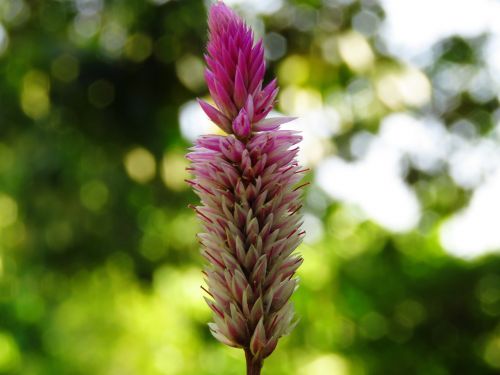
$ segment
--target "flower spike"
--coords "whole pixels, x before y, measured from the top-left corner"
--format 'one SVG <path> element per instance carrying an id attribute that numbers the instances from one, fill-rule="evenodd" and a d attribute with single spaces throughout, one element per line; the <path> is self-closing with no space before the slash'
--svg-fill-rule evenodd
<path id="1" fill-rule="evenodd" d="M 302 262 L 302 257 L 293 254 L 305 234 L 301 229 L 300 202 L 301 189 L 297 188 L 304 172 L 295 159 L 301 137 L 297 132 L 279 129 L 281 125 L 294 119 L 289 117 L 265 118 L 274 105 L 278 90 L 276 79 L 264 86 L 265 60 L 262 40 L 255 42 L 252 30 L 220 0 L 210 7 L 208 19 L 209 37 L 205 59 L 207 64 L 205 75 L 209 91 L 216 107 L 199 99 L 200 106 L 209 118 L 224 131 L 225 135 L 208 135 L 200 137 L 187 157 L 191 162 L 190 171 L 195 178 L 187 181 L 200 198 L 201 204 L 193 208 L 202 223 L 203 232 L 198 235 L 202 254 L 209 264 L 205 267 L 207 302 L 213 313 L 213 322 L 208 325 L 215 339 L 227 345 L 244 349 L 247 361 L 247 370 L 250 375 L 260 375 L 263 360 L 273 352 L 280 337 L 289 333 L 296 323 L 290 297 L 298 285 L 294 273 Z"/>

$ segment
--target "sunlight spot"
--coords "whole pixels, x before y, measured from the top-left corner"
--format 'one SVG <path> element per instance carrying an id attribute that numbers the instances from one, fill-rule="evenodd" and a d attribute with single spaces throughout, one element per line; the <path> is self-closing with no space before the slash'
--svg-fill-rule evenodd
<path id="1" fill-rule="evenodd" d="M 227 5 L 232 6 L 236 6 L 242 9 L 242 10 L 251 14 L 272 14 L 278 11 L 283 5 L 283 0 L 226 0 Z"/>
<path id="2" fill-rule="evenodd" d="M 0 56 L 2 56 L 5 52 L 6 51 L 9 44 L 9 38 L 7 33 L 3 25 L 0 22 Z"/>
<path id="3" fill-rule="evenodd" d="M 477 284 L 475 290 L 476 298 L 480 301 L 481 309 L 485 314 L 492 316 L 498 316 L 500 313 L 500 276 L 495 273 L 488 273 L 481 277 L 481 278 Z"/>
<path id="4" fill-rule="evenodd" d="M 320 162 L 332 149 L 331 137 L 340 131 L 340 116 L 334 107 L 328 105 L 322 106 L 320 102 L 321 97 L 315 98 L 317 108 L 308 110 L 304 108 L 304 112 L 295 120 L 285 124 L 281 128 L 285 130 L 295 130 L 301 132 L 302 138 L 297 160 L 305 167 L 314 166 Z M 269 117 L 278 117 L 283 115 L 278 111 L 272 111 Z"/>
<path id="5" fill-rule="evenodd" d="M 49 96 L 50 82 L 48 76 L 43 72 L 35 70 L 30 70 L 23 78 L 23 83 L 21 95 L 21 105 L 25 114 L 35 120 L 39 119 L 47 115 L 50 109 L 50 101 Z"/>
<path id="6" fill-rule="evenodd" d="M 153 362 L 155 367 L 159 372 L 160 374 L 171 375 L 181 374 L 186 366 L 185 359 L 185 355 L 183 351 L 173 346 L 165 345 L 155 349 Z"/>
<path id="7" fill-rule="evenodd" d="M 409 1 L 393 0 L 382 0 L 381 4 L 385 12 L 385 17 L 382 28 L 382 34 L 391 52 L 407 60 L 420 61 L 424 63 L 428 62 L 432 56 L 432 47 L 436 42 L 454 35 L 459 35 L 468 38 L 474 38 L 491 31 L 494 35 L 498 35 L 498 19 L 500 15 L 500 7 L 497 2 L 489 0 L 442 0 L 438 1 L 430 0 Z M 422 27 L 422 20 L 425 20 L 425 27 Z"/>
<path id="8" fill-rule="evenodd" d="M 323 255 L 318 250 L 316 247 L 306 246 L 302 245 L 299 249 L 305 260 L 304 262 L 297 271 L 298 276 L 301 278 L 301 282 L 308 288 L 315 290 L 320 290 L 326 286 L 331 281 L 332 269 L 325 260 Z"/>
<path id="9" fill-rule="evenodd" d="M 500 150 L 497 142 L 490 139 L 478 139 L 471 136 L 465 137 L 454 134 L 451 139 L 454 150 L 449 159 L 450 171 L 450 175 L 458 185 L 467 189 L 477 188 L 486 178 L 494 174 L 500 164 Z M 463 126 L 468 123 L 460 121 Z"/>
<path id="10" fill-rule="evenodd" d="M 8 373 L 15 372 L 20 363 L 21 357 L 17 344 L 14 339 L 11 335 L 5 332 L 0 332 L 0 372 Z"/>
<path id="11" fill-rule="evenodd" d="M 306 233 L 304 240 L 305 243 L 311 244 L 315 243 L 319 241 L 323 238 L 324 233 L 323 224 L 321 220 L 317 217 L 309 213 L 305 213 L 303 216 L 303 223 L 304 221 L 303 228 Z"/>
<path id="12" fill-rule="evenodd" d="M 286 52 L 287 48 L 287 41 L 285 37 L 280 34 L 274 32 L 270 32 L 264 37 L 265 53 L 266 59 L 273 61 L 277 60 L 284 56 Z"/>
<path id="13" fill-rule="evenodd" d="M 87 15 L 91 15 L 96 14 L 102 11 L 103 9 L 103 0 L 76 0 L 75 3 L 76 3 L 76 7 L 79 13 Z"/>
<path id="14" fill-rule="evenodd" d="M 149 182 L 154 178 L 156 171 L 156 162 L 154 156 L 147 150 L 141 147 L 138 147 L 133 149 L 126 154 L 124 158 L 124 162 L 127 173 L 131 179 L 135 181 L 143 184 Z"/>
<path id="15" fill-rule="evenodd" d="M 371 219 L 387 229 L 396 232 L 405 232 L 415 228 L 420 218 L 420 204 L 415 194 L 403 180 L 400 175 L 399 153 L 386 147 L 380 143 L 374 141 L 363 160 L 352 163 L 347 162 L 337 157 L 332 157 L 325 160 L 317 167 L 316 180 L 320 187 L 333 198 L 348 203 L 356 205 Z"/>
<path id="16" fill-rule="evenodd" d="M 318 357 L 308 363 L 299 370 L 298 375 L 323 375 L 328 374 L 343 375 L 347 375 L 350 373 L 349 368 L 350 367 L 348 361 L 343 357 L 337 354 L 326 354 Z"/>
<path id="17" fill-rule="evenodd" d="M 292 55 L 283 60 L 279 66 L 278 70 L 278 74 L 279 82 L 283 85 L 287 85 L 291 84 L 300 85 L 306 83 L 309 77 L 310 71 L 309 63 L 307 59 L 301 56 L 297 55 Z"/>
<path id="18" fill-rule="evenodd" d="M 436 171 L 443 164 L 447 157 L 449 149 L 448 140 L 448 134 L 443 124 L 432 118 L 420 119 L 414 117 L 406 113 L 393 113 L 382 120 L 379 136 L 385 143 L 402 153 L 408 155 L 413 165 L 420 170 L 428 172 Z"/>
<path id="19" fill-rule="evenodd" d="M 147 59 L 151 55 L 152 51 L 152 41 L 150 36 L 142 33 L 137 33 L 129 37 L 125 45 L 125 55 L 131 60 L 138 63 L 143 61 Z"/>
<path id="20" fill-rule="evenodd" d="M 484 350 L 483 357 L 486 363 L 495 368 L 500 369 L 500 337 L 494 336 L 487 342 Z"/>
<path id="21" fill-rule="evenodd" d="M 7 227 L 15 223 L 18 217 L 18 207 L 16 201 L 8 195 L 4 194 L 5 193 L 0 193 L 0 229 Z"/>
<path id="22" fill-rule="evenodd" d="M 109 195 L 109 191 L 106 185 L 102 182 L 98 180 L 93 180 L 83 185 L 80 190 L 80 199 L 83 205 L 88 209 L 96 212 L 102 209 L 105 204 L 107 203 Z"/>
<path id="23" fill-rule="evenodd" d="M 106 53 L 112 57 L 116 57 L 120 55 L 125 44 L 127 40 L 127 32 L 125 28 L 120 24 L 116 22 L 109 22 L 103 29 L 100 35 L 100 44 Z"/>
<path id="24" fill-rule="evenodd" d="M 200 136 L 206 134 L 212 134 L 221 132 L 217 126 L 210 121 L 197 102 L 193 100 L 182 105 L 179 111 L 179 121 L 182 135 L 186 140 L 193 142 Z"/>
<path id="25" fill-rule="evenodd" d="M 184 56 L 177 60 L 175 66 L 177 75 L 180 81 L 184 86 L 193 91 L 197 91 L 205 86 L 204 75 L 204 65 L 201 59 L 193 55 L 189 55 L 189 54 Z"/>
<path id="26" fill-rule="evenodd" d="M 165 186 L 172 190 L 177 191 L 181 191 L 187 189 L 188 185 L 185 181 L 185 179 L 189 178 L 189 173 L 185 170 L 189 165 L 188 161 L 185 158 L 181 153 L 169 152 L 164 155 L 162 160 L 161 169 L 161 176 Z"/>
<path id="27" fill-rule="evenodd" d="M 73 22 L 73 26 L 74 34 L 73 34 L 77 41 L 84 42 L 89 39 L 95 36 L 98 32 L 100 28 L 101 22 L 101 18 L 99 14 L 85 14 L 79 13 L 75 18 Z"/>
<path id="28" fill-rule="evenodd" d="M 417 69 L 407 67 L 400 71 L 392 71 L 381 76 L 376 83 L 377 93 L 381 101 L 386 105 L 392 109 L 399 109 L 406 105 L 413 107 L 419 107 L 424 105 L 429 102 L 431 94 L 431 85 L 426 75 Z"/>
<path id="29" fill-rule="evenodd" d="M 374 54 L 367 40 L 359 33 L 354 31 L 350 31 L 339 36 L 338 43 L 339 54 L 348 66 L 355 72 L 360 73 L 367 71 L 373 66 L 374 60 Z"/>
<path id="30" fill-rule="evenodd" d="M 340 59 L 337 42 L 337 38 L 333 36 L 324 39 L 321 45 L 322 52 L 322 56 L 325 61 L 333 65 L 337 65 L 339 63 Z"/>
<path id="31" fill-rule="evenodd" d="M 279 104 L 281 108 L 285 113 L 295 115 L 301 115 L 312 110 L 320 109 L 322 106 L 322 97 L 320 92 L 313 88 L 301 88 L 292 85 L 284 88 L 279 97 Z"/>
<path id="32" fill-rule="evenodd" d="M 500 250 L 500 232 L 497 225 L 500 221 L 500 197 L 498 193 L 500 190 L 500 168 L 498 171 L 475 190 L 468 206 L 461 211 L 452 216 L 449 220 L 445 221 L 440 230 L 440 241 L 444 248 L 451 254 L 462 258 L 469 259 L 494 251 Z"/>

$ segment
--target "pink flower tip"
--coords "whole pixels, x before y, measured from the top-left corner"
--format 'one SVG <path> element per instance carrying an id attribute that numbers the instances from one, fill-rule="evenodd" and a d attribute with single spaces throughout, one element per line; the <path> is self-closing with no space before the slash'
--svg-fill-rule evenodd
<path id="1" fill-rule="evenodd" d="M 246 110 L 243 108 L 233 122 L 232 127 L 233 130 L 235 135 L 239 138 L 244 139 L 248 137 L 250 135 L 251 131 L 251 125 L 249 117 Z"/>
<path id="2" fill-rule="evenodd" d="M 227 25 L 232 22 L 241 22 L 239 18 L 230 8 L 225 5 L 223 1 L 218 1 L 211 5 L 209 13 L 208 21 L 209 29 L 212 33 L 224 32 L 224 29 L 227 28 Z"/>

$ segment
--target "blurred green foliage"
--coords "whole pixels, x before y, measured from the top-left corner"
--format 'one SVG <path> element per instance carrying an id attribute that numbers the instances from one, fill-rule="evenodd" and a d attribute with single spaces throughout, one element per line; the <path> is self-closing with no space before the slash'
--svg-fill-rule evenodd
<path id="1" fill-rule="evenodd" d="M 183 157 L 190 142 L 181 136 L 178 113 L 183 104 L 206 93 L 201 72 L 206 30 L 206 7 L 200 0 L 145 1 L 141 0 L 0 0 L 0 137 L 0 374 L 186 374 L 243 374 L 244 362 L 242 352 L 219 345 L 208 333 L 209 311 L 202 299 L 202 262 L 195 237 L 199 225 L 187 205 L 197 199 L 183 182 L 186 163 Z M 436 232 L 441 221 L 466 204 L 470 193 L 457 186 L 444 174 L 431 176 L 412 170 L 407 177 L 431 218 L 415 230 L 396 235 L 369 221 L 359 219 L 355 208 L 332 201 L 314 183 L 307 192 L 305 210 L 320 218 L 325 231 L 315 240 L 300 246 L 305 262 L 299 273 L 302 283 L 293 298 L 302 321 L 291 336 L 282 339 L 277 350 L 266 362 L 264 374 L 491 374 L 500 372 L 500 258 L 494 255 L 468 262 L 450 257 L 442 251 Z M 347 156 L 351 136 L 360 129 L 376 132 L 382 117 L 396 110 L 419 107 L 421 98 L 385 95 L 384 86 L 375 99 L 356 101 L 344 94 L 355 79 L 370 87 L 395 74 L 416 74 L 426 96 L 426 78 L 375 48 L 375 39 L 353 31 L 352 19 L 364 5 L 383 20 L 384 10 L 373 1 L 294 1 L 254 22 L 259 32 L 272 33 L 268 76 L 277 75 L 283 88 L 278 109 L 287 112 L 329 101 L 341 115 L 343 131 L 328 141 L 327 152 Z M 461 101 L 440 113 L 447 123 L 467 116 L 483 134 L 490 129 L 497 100 L 479 103 L 464 95 Z M 450 37 L 431 70 L 446 62 L 478 64 L 479 42 Z"/>

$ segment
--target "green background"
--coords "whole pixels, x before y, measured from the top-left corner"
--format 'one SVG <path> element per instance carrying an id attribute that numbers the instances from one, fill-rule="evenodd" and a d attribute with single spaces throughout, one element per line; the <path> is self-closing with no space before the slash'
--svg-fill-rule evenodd
<path id="1" fill-rule="evenodd" d="M 180 107 L 197 97 L 208 95 L 202 76 L 202 61 L 206 36 L 206 5 L 199 0 L 147 1 L 140 0 L 58 1 L 0 0 L 0 22 L 8 38 L 0 55 L 0 374 L 37 374 L 243 374 L 243 352 L 220 345 L 208 332 L 209 311 L 202 299 L 202 262 L 195 236 L 200 227 L 188 205 L 197 199 L 184 183 L 185 153 L 191 142 L 182 136 L 179 124 Z M 263 374 L 491 374 L 500 372 L 500 257 L 491 254 L 467 261 L 450 256 L 441 248 L 438 232 L 441 222 L 468 203 L 472 192 L 456 185 L 446 172 L 428 174 L 412 169 L 405 178 L 432 217 L 407 233 L 393 233 L 368 220 L 357 220 L 357 207 L 333 200 L 315 184 L 315 163 L 310 164 L 304 211 L 320 219 L 321 235 L 299 247 L 305 261 L 299 272 L 301 283 L 293 298 L 301 322 L 291 336 L 283 338 L 274 354 L 266 361 Z M 359 77 L 372 86 L 387 72 L 398 72 L 406 65 L 377 49 L 375 38 L 352 30 L 352 17 L 366 7 L 382 21 L 385 11 L 373 1 L 309 1 L 291 1 L 275 12 L 253 20 L 259 30 L 276 33 L 286 38 L 287 50 L 269 60 L 266 80 L 277 74 L 284 93 L 305 93 L 300 105 L 308 106 L 334 97 L 333 106 L 340 113 L 341 132 L 327 139 L 329 153 L 352 159 L 348 147 L 351 137 L 360 130 L 377 133 L 382 117 L 399 110 L 420 113 L 422 105 L 375 95 L 364 105 L 353 105 L 348 98 L 348 85 Z M 459 91 L 455 104 L 444 108 L 439 115 L 447 125 L 459 118 L 469 119 L 481 136 L 493 128 L 497 97 L 482 103 Z M 480 50 L 485 38 L 466 39 L 451 37 L 441 42 L 442 50 L 424 73 L 430 78 L 441 64 L 482 65 Z M 349 48 L 369 52 L 353 58 L 338 48 L 343 37 Z M 292 13 L 317 17 L 311 26 L 293 19 Z M 277 108 L 287 114 L 293 106 L 283 94 Z M 432 97 L 425 110 L 433 109 Z"/>

